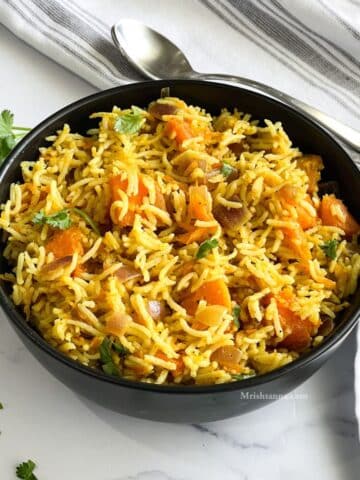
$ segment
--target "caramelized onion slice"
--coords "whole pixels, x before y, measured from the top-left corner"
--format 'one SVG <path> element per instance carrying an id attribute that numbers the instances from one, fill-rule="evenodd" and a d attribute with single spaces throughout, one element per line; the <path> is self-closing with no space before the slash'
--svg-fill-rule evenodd
<path id="1" fill-rule="evenodd" d="M 147 309 L 151 317 L 155 320 L 162 320 L 166 315 L 166 307 L 164 302 L 155 300 L 150 300 L 147 305 Z"/>
<path id="2" fill-rule="evenodd" d="M 211 357 L 211 361 L 217 361 L 222 367 L 233 368 L 237 367 L 241 359 L 241 351 L 234 346 L 223 346 L 214 351 Z"/>
<path id="3" fill-rule="evenodd" d="M 246 207 L 238 208 L 227 208 L 221 205 L 217 205 L 213 210 L 214 218 L 219 222 L 222 227 L 229 228 L 233 228 L 237 226 L 242 224 L 248 215 L 248 211 Z"/>
<path id="4" fill-rule="evenodd" d="M 166 103 L 155 102 L 150 105 L 149 109 L 149 113 L 154 117 L 160 120 L 161 120 L 163 115 L 174 115 L 177 113 L 177 109 L 174 105 L 167 103 Z"/>
<path id="5" fill-rule="evenodd" d="M 124 334 L 128 325 L 132 322 L 132 318 L 127 314 L 123 312 L 118 312 L 114 311 L 106 316 L 106 324 L 105 329 L 107 333 L 115 335 L 120 336 Z"/>
<path id="6" fill-rule="evenodd" d="M 68 255 L 55 260 L 52 262 L 43 266 L 41 269 L 41 274 L 47 274 L 52 272 L 60 268 L 64 268 L 70 265 L 72 261 L 72 255 Z"/>
<path id="7" fill-rule="evenodd" d="M 140 278 L 141 274 L 133 267 L 128 265 L 125 265 L 121 267 L 115 272 L 115 276 L 122 282 L 125 282 L 131 279 Z"/>

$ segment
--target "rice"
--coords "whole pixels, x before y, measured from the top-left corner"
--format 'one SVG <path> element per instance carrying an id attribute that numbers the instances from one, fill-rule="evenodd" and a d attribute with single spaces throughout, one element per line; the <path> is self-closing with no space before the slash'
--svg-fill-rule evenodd
<path id="1" fill-rule="evenodd" d="M 321 326 L 348 305 L 346 299 L 356 291 L 360 269 L 360 257 L 357 242 L 358 230 L 346 231 L 349 214 L 341 202 L 330 205 L 331 222 L 326 221 L 317 185 L 322 165 L 320 157 L 303 155 L 291 142 L 280 123 L 254 121 L 249 114 L 224 110 L 215 118 L 198 106 L 188 106 L 181 99 L 166 97 L 152 103 L 147 110 L 113 108 L 112 112 L 99 112 L 91 116 L 100 123 L 85 136 L 71 132 L 69 124 L 48 139 L 50 146 L 41 148 L 38 161 L 22 163 L 23 183 L 10 185 L 9 199 L 2 207 L 0 226 L 7 234 L 4 255 L 13 269 L 0 277 L 12 285 L 12 300 L 24 311 L 26 318 L 51 345 L 67 356 L 84 364 L 127 379 L 158 384 L 218 384 L 265 373 L 283 366 L 324 341 Z M 61 229 L 45 221 L 35 222 L 36 215 L 51 216 L 64 210 L 70 224 Z M 119 118 L 138 121 L 137 131 L 118 131 Z"/>

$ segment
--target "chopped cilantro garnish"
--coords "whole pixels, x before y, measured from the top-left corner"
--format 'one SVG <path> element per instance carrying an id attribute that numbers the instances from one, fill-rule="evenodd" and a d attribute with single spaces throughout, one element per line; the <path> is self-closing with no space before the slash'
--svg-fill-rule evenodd
<path id="1" fill-rule="evenodd" d="M 328 241 L 327 241 L 322 245 L 320 246 L 321 248 L 324 252 L 326 256 L 333 260 L 336 258 L 336 254 L 337 248 L 339 243 L 338 240 L 333 239 Z"/>
<path id="2" fill-rule="evenodd" d="M 236 169 L 229 164 L 224 162 L 221 167 L 220 171 L 221 173 L 225 178 L 231 175 Z"/>
<path id="3" fill-rule="evenodd" d="M 82 217 L 89 226 L 94 230 L 96 234 L 101 235 L 99 228 L 96 224 L 85 212 L 78 208 L 74 207 L 74 208 L 65 209 L 57 212 L 55 214 L 47 215 L 42 211 L 38 212 L 33 218 L 33 223 L 42 225 L 46 224 L 52 227 L 64 230 L 70 228 L 73 223 L 70 217 L 70 213 L 72 212 Z"/>
<path id="4" fill-rule="evenodd" d="M 112 348 L 116 352 L 122 357 L 124 357 L 130 353 L 124 346 L 119 343 L 113 341 L 106 336 L 100 346 L 100 357 L 102 364 L 103 371 L 109 375 L 113 375 L 118 376 L 119 374 L 119 370 L 116 364 L 114 363 L 112 353 Z"/>
<path id="5" fill-rule="evenodd" d="M 14 147 L 19 140 L 31 129 L 29 128 L 13 126 L 14 115 L 8 110 L 3 110 L 0 114 L 0 163 L 5 159 Z"/>
<path id="6" fill-rule="evenodd" d="M 233 321 L 237 328 L 240 328 L 240 322 L 239 320 L 241 309 L 239 305 L 235 305 L 233 308 L 232 313 L 233 317 Z"/>
<path id="7" fill-rule="evenodd" d="M 142 110 L 136 106 L 132 106 L 130 112 L 120 115 L 115 122 L 114 127 L 115 131 L 119 133 L 128 134 L 132 134 L 137 133 L 140 129 L 145 120 Z"/>
<path id="8" fill-rule="evenodd" d="M 16 467 L 16 474 L 17 478 L 24 480 L 37 480 L 37 478 L 34 474 L 33 472 L 36 466 L 36 465 L 32 460 L 28 460 L 28 461 L 22 463 Z"/>
<path id="9" fill-rule="evenodd" d="M 232 378 L 238 381 L 241 381 L 255 376 L 255 374 L 232 374 Z"/>
<path id="10" fill-rule="evenodd" d="M 199 248 L 196 254 L 196 258 L 199 259 L 203 258 L 214 248 L 218 246 L 218 240 L 214 238 L 213 238 L 203 242 L 199 247 Z"/>

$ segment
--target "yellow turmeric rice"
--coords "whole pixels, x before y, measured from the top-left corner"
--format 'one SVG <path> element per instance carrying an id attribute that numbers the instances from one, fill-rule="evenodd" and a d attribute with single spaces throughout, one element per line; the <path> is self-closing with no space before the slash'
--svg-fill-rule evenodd
<path id="1" fill-rule="evenodd" d="M 323 165 L 321 156 L 301 153 L 291 142 L 280 123 L 252 120 L 249 114 L 224 110 L 216 118 L 197 106 L 188 106 L 179 98 L 165 97 L 152 102 L 146 110 L 136 107 L 92 114 L 98 125 L 85 136 L 71 132 L 69 124 L 48 139 L 50 146 L 42 148 L 37 162 L 24 161 L 21 165 L 23 182 L 11 184 L 9 199 L 2 207 L 0 226 L 7 233 L 4 254 L 12 270 L 1 277 L 12 284 L 12 299 L 23 311 L 28 322 L 57 350 L 83 364 L 127 379 L 158 384 L 214 384 L 235 381 L 279 368 L 320 343 L 334 329 L 337 313 L 348 306 L 346 299 L 356 290 L 360 267 L 358 240 L 359 226 L 340 199 L 333 181 L 326 194 L 320 176 Z"/>

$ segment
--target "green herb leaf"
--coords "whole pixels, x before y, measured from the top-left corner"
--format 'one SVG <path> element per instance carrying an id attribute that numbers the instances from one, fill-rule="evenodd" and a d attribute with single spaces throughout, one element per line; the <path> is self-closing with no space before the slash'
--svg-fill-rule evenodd
<path id="1" fill-rule="evenodd" d="M 122 358 L 129 354 L 129 350 L 125 347 L 119 343 L 114 342 L 106 336 L 99 348 L 101 362 L 103 363 L 102 368 L 105 373 L 109 375 L 113 375 L 118 376 L 119 374 L 119 370 L 118 366 L 114 362 L 112 356 L 112 349 L 118 353 Z"/>
<path id="2" fill-rule="evenodd" d="M 30 129 L 22 127 L 17 127 L 13 125 L 14 115 L 8 110 L 3 110 L 0 114 L 0 162 L 2 162 L 8 155 L 14 147 L 19 139 L 25 135 Z"/>
<path id="3" fill-rule="evenodd" d="M 99 229 L 96 223 L 83 211 L 82 210 L 75 207 L 71 209 L 73 212 L 82 217 L 85 221 L 94 231 L 94 232 L 100 236 L 101 236 L 100 230 Z"/>
<path id="4" fill-rule="evenodd" d="M 221 167 L 220 171 L 221 173 L 225 178 L 229 176 L 234 172 L 236 171 L 236 169 L 227 163 L 224 162 Z"/>
<path id="5" fill-rule="evenodd" d="M 339 242 L 338 240 L 333 239 L 328 241 L 327 241 L 322 245 L 320 247 L 324 252 L 326 256 L 333 260 L 336 258 L 336 253 Z"/>
<path id="6" fill-rule="evenodd" d="M 241 381 L 255 376 L 255 374 L 232 374 L 232 378 L 238 381 Z"/>
<path id="7" fill-rule="evenodd" d="M 113 363 L 111 351 L 112 341 L 107 337 L 105 337 L 99 348 L 101 361 L 105 364 Z"/>
<path id="8" fill-rule="evenodd" d="M 4 110 L 0 113 L 0 137 L 4 137 L 8 136 L 12 134 L 12 131 L 14 116 L 8 109 Z"/>
<path id="9" fill-rule="evenodd" d="M 57 228 L 63 230 L 68 229 L 72 224 L 68 208 L 55 213 L 51 215 L 47 215 L 42 211 L 38 212 L 33 218 L 33 223 L 42 225 L 46 224 L 54 228 Z"/>
<path id="10" fill-rule="evenodd" d="M 119 133 L 130 134 L 137 133 L 140 129 L 145 120 L 142 110 L 138 107 L 132 106 L 131 108 L 131 112 L 126 113 L 119 116 L 115 122 L 114 127 L 115 131 Z"/>
<path id="11" fill-rule="evenodd" d="M 128 349 L 121 344 L 119 343 L 114 342 L 112 345 L 113 349 L 122 357 L 124 357 L 130 353 Z"/>
<path id="12" fill-rule="evenodd" d="M 239 320 L 241 309 L 239 305 L 235 305 L 232 311 L 233 321 L 237 328 L 240 328 L 240 322 Z"/>
<path id="13" fill-rule="evenodd" d="M 28 461 L 22 463 L 16 467 L 16 474 L 17 478 L 24 480 L 37 480 L 37 477 L 34 475 L 33 470 L 35 469 L 36 465 L 32 460 L 28 460 Z"/>
<path id="14" fill-rule="evenodd" d="M 64 209 L 51 215 L 46 216 L 43 211 L 38 212 L 33 218 L 33 223 L 42 225 L 47 224 L 52 227 L 64 230 L 69 228 L 73 223 L 70 217 L 70 212 L 73 212 L 78 215 L 82 217 L 89 226 L 94 230 L 97 235 L 101 236 L 100 231 L 96 223 L 84 212 L 81 209 L 73 207 L 75 208 Z"/>
<path id="15" fill-rule="evenodd" d="M 196 254 L 196 258 L 199 259 L 203 258 L 214 248 L 218 246 L 218 240 L 214 238 L 213 238 L 203 242 L 199 247 L 199 248 Z"/>
<path id="16" fill-rule="evenodd" d="M 4 408 L 2 403 L 0 401 L 0 410 L 2 410 Z"/>
<path id="17" fill-rule="evenodd" d="M 102 365 L 103 370 L 106 374 L 111 375 L 117 376 L 119 373 L 118 369 L 117 368 L 113 362 L 112 361 L 108 363 Z"/>

